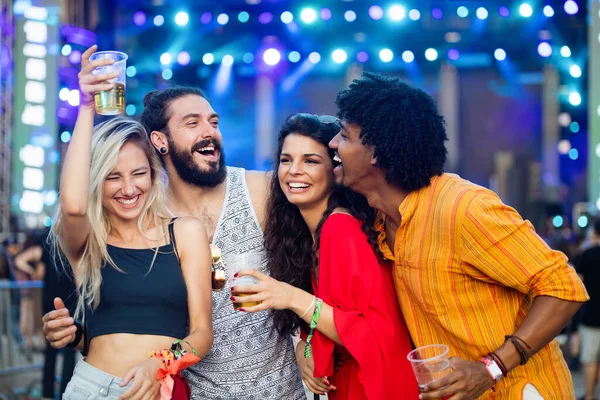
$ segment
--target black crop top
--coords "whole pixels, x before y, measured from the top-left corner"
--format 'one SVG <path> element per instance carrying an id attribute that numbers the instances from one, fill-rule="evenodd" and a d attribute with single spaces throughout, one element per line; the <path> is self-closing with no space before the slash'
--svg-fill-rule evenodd
<path id="1" fill-rule="evenodd" d="M 119 271 L 107 264 L 102 268 L 102 283 L 100 291 L 100 303 L 94 311 L 86 310 L 86 326 L 88 340 L 101 335 L 120 333 L 145 334 L 184 338 L 187 334 L 188 309 L 187 304 L 187 291 L 180 264 L 175 252 L 176 246 L 172 229 L 173 224 L 169 224 L 171 243 L 160 247 L 152 265 L 155 249 L 129 249 L 108 245 L 108 252 L 114 262 L 123 272 Z"/>

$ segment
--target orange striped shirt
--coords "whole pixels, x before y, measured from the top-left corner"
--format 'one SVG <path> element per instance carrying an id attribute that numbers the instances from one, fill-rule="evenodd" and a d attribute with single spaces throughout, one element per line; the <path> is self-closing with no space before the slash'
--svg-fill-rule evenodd
<path id="1" fill-rule="evenodd" d="M 376 227 L 379 232 L 379 244 L 386 258 L 396 262 L 393 272 L 398 298 L 414 343 L 417 347 L 442 342 L 450 347 L 450 355 L 470 360 L 478 360 L 503 344 L 505 335 L 514 333 L 523 321 L 534 298 L 540 295 L 581 302 L 589 299 L 584 286 L 562 253 L 551 250 L 535 232 L 531 224 L 523 220 L 514 209 L 503 204 L 495 193 L 452 174 L 432 178 L 430 186 L 409 194 L 399 207 L 402 219 L 396 235 L 393 255 L 385 242 L 384 215 L 377 217 Z M 533 356 L 526 365 L 517 367 L 496 385 L 496 393 L 488 390 L 480 399 L 522 399 L 523 387 L 528 383 L 533 384 L 545 399 L 574 399 L 572 379 L 557 342 L 553 341 Z"/>

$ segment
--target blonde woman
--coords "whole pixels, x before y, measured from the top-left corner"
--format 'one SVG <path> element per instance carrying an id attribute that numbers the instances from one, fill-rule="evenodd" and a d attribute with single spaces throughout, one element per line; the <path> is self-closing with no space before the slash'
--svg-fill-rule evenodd
<path id="1" fill-rule="evenodd" d="M 189 364 L 197 361 L 209 351 L 213 341 L 211 318 L 211 264 L 209 244 L 203 225 L 196 219 L 189 218 L 171 219 L 165 204 L 165 173 L 142 125 L 130 119 L 114 118 L 93 128 L 95 93 L 112 89 L 111 79 L 119 73 L 91 75 L 96 67 L 111 64 L 110 60 L 89 61 L 89 57 L 96 49 L 95 45 L 82 55 L 82 67 L 79 77 L 81 100 L 79 114 L 64 163 L 60 186 L 60 209 L 53 227 L 53 236 L 73 267 L 80 295 L 75 316 L 84 316 L 89 350 L 86 358 L 78 364 L 63 397 L 68 400 L 94 398 L 145 400 L 156 399 L 160 389 L 178 390 L 185 385 L 172 363 L 180 358 Z M 68 338 L 72 345 L 84 346 L 79 329 Z M 186 328 L 189 320 L 189 336 Z"/>

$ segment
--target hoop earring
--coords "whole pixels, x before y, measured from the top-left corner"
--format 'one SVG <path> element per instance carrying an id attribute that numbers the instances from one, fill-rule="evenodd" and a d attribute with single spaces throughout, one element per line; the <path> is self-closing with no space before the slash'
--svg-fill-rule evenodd
<path id="1" fill-rule="evenodd" d="M 167 153 L 167 149 L 164 145 L 163 147 L 161 147 L 159 151 L 160 151 L 160 153 L 164 155 L 165 154 Z"/>

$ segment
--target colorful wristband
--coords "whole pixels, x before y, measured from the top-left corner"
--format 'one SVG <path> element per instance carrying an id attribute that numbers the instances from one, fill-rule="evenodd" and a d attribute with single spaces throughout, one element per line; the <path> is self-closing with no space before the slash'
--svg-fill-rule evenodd
<path id="1" fill-rule="evenodd" d="M 316 303 L 315 307 L 309 328 L 310 330 L 308 336 L 306 340 L 306 344 L 304 352 L 304 357 L 308 359 L 312 357 L 312 346 L 311 342 L 314 334 L 314 330 L 318 323 L 323 302 L 323 300 L 319 298 L 316 298 Z"/>

